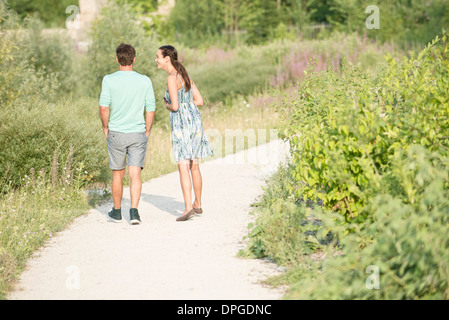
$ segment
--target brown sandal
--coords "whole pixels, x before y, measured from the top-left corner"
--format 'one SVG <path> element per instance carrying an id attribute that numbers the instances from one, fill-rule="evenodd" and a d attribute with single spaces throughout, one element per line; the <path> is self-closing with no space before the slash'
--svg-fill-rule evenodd
<path id="1" fill-rule="evenodd" d="M 202 208 L 193 208 L 194 212 L 197 214 L 202 214 L 203 212 Z"/>
<path id="2" fill-rule="evenodd" d="M 180 217 L 175 220 L 177 221 L 186 221 L 193 217 L 195 213 L 194 209 L 191 210 L 187 213 Z"/>

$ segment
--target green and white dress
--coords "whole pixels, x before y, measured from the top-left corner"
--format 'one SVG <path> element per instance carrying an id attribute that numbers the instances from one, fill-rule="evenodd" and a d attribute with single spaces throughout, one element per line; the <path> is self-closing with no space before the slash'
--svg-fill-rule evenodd
<path id="1" fill-rule="evenodd" d="M 178 101 L 179 109 L 175 112 L 170 112 L 171 135 L 174 157 L 176 162 L 198 158 L 205 158 L 214 155 L 213 150 L 204 132 L 201 116 L 197 106 L 193 101 L 193 93 L 192 88 L 187 92 L 179 75 L 177 75 L 182 84 L 182 88 L 178 90 Z M 169 93 L 167 88 L 165 95 L 166 99 L 170 105 L 171 101 Z"/>

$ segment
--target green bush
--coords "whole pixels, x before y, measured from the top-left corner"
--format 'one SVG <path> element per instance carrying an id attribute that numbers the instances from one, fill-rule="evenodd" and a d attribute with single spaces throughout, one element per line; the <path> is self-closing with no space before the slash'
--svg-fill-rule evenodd
<path id="1" fill-rule="evenodd" d="M 319 250 L 325 250 L 326 246 L 334 239 L 322 226 L 321 220 L 317 218 L 320 207 L 313 204 L 295 200 L 288 191 L 288 185 L 292 180 L 290 173 L 292 168 L 288 166 L 282 168 L 270 178 L 267 185 L 264 189 L 264 194 L 254 206 L 258 216 L 256 224 L 249 224 L 249 229 L 247 249 L 240 254 L 260 258 L 267 257 L 286 267 L 300 267 L 304 262 L 304 256 L 310 255 Z"/>
<path id="2" fill-rule="evenodd" d="M 449 193 L 447 184 L 449 159 L 435 152 L 431 152 L 420 146 L 413 146 L 406 152 L 399 152 L 392 161 L 391 170 L 382 181 L 385 190 L 371 196 L 368 206 L 372 220 L 364 223 L 359 231 L 344 238 L 341 243 L 343 254 L 326 260 L 317 271 L 306 273 L 302 279 L 293 285 L 287 298 L 294 299 L 442 299 L 449 299 L 449 270 L 447 263 L 449 256 L 449 233 L 448 227 L 449 205 Z M 371 287 L 370 265 L 379 270 L 378 288 Z M 411 185 L 413 186 L 415 200 L 412 204 L 404 199 L 403 191 Z M 332 223 L 325 227 L 333 228 Z"/>
<path id="3" fill-rule="evenodd" d="M 416 57 L 404 58 L 400 61 L 388 58 L 388 66 L 375 77 L 365 76 L 357 67 L 345 65 L 340 78 L 331 69 L 320 74 L 311 67 L 295 98 L 285 100 L 283 133 L 291 144 L 292 162 L 289 168 L 283 169 L 273 178 L 256 208 L 258 218 L 255 225 L 251 225 L 247 251 L 260 257 L 266 256 L 289 268 L 281 280 L 292 285 L 286 299 L 449 299 L 449 269 L 446 263 L 449 257 L 449 157 L 447 141 L 449 105 L 447 95 L 447 81 L 449 73 L 447 35 L 443 33 Z M 371 287 L 373 279 L 378 281 L 379 287 Z"/>
<path id="4" fill-rule="evenodd" d="M 71 0 L 35 0 L 31 1 L 27 0 L 8 0 L 8 3 L 12 9 L 13 9 L 18 13 L 21 18 L 25 18 L 30 16 L 34 16 L 44 21 L 47 27 L 52 27 L 61 28 L 65 27 L 65 23 L 67 16 L 65 13 L 66 8 L 71 5 L 78 4 L 78 3 Z"/>
<path id="5" fill-rule="evenodd" d="M 349 221 L 358 217 L 358 221 L 363 221 L 368 213 L 363 209 L 369 196 L 382 187 L 380 180 L 395 153 L 402 149 L 407 150 L 411 145 L 419 144 L 443 154 L 449 150 L 447 140 L 449 103 L 447 97 L 447 82 L 449 71 L 447 60 L 447 35 L 443 35 L 442 42 L 437 39 L 416 57 L 404 58 L 399 65 L 395 59 L 388 59 L 388 67 L 375 79 L 368 77 L 356 66 L 344 64 L 342 77 L 337 77 L 331 69 L 321 74 L 310 69 L 304 82 L 300 84 L 297 97 L 280 108 L 285 116 L 286 125 L 282 130 L 283 137 L 289 141 L 293 151 L 292 155 L 294 183 L 289 187 L 298 197 L 303 196 L 314 201 L 320 199 L 326 208 L 338 211 Z"/>
<path id="6" fill-rule="evenodd" d="M 225 101 L 240 95 L 246 96 L 254 93 L 268 87 L 269 83 L 269 76 L 276 74 L 276 66 L 264 59 L 253 56 L 249 60 L 240 58 L 233 59 L 229 61 L 220 62 L 213 65 L 208 65 L 199 66 L 192 70 L 191 75 L 193 79 L 197 79 L 196 82 L 199 88 L 203 88 L 204 95 L 208 102 L 214 102 Z M 253 61 L 257 61 L 256 65 Z"/>
<path id="7" fill-rule="evenodd" d="M 70 90 L 79 75 L 74 73 L 74 52 L 64 45 L 58 42 L 58 37 L 41 35 L 42 27 L 37 20 L 29 20 L 26 28 L 19 25 L 16 14 L 5 7 L 5 3 L 0 1 L 0 44 L 0 146 L 0 181 L 12 188 L 21 187 L 25 175 L 29 174 L 31 169 L 37 171 L 44 169 L 50 173 L 55 149 L 59 156 L 59 165 L 61 169 L 66 165 L 72 146 L 73 150 L 72 167 L 83 163 L 87 171 L 94 175 L 96 180 L 104 182 L 106 175 L 105 170 L 107 157 L 104 152 L 101 128 L 98 124 L 98 109 L 97 102 L 76 96 L 76 90 L 72 91 L 73 98 L 66 93 L 61 94 L 61 89 Z"/>
<path id="8" fill-rule="evenodd" d="M 0 108 L 12 104 L 25 100 L 31 105 L 40 99 L 46 99 L 53 94 L 59 85 L 56 79 L 55 75 L 47 74 L 41 70 L 36 70 L 32 62 L 28 58 L 27 54 L 21 50 L 20 45 L 26 37 L 24 30 L 18 29 L 14 31 L 4 29 L 6 23 L 0 23 Z M 0 12 L 0 16 L 4 16 L 4 12 Z M 0 11 L 3 9 L 0 2 Z"/>
<path id="9" fill-rule="evenodd" d="M 27 18 L 22 24 L 14 11 L 8 9 L 4 1 L 0 1 L 0 37 L 2 41 L 2 46 L 0 50 L 1 64 L 0 80 L 2 84 L 2 102 L 6 104 L 20 97 L 26 98 L 27 101 L 41 97 L 48 100 L 61 95 L 66 95 L 68 91 L 74 94 L 80 92 L 83 75 L 81 65 L 81 59 L 73 50 L 74 42 L 64 30 L 45 30 L 42 22 L 35 18 Z"/>
<path id="10" fill-rule="evenodd" d="M 47 172 L 51 171 L 55 149 L 58 154 L 58 160 L 61 171 L 67 164 L 70 150 L 73 146 L 73 152 L 72 167 L 83 162 L 85 170 L 94 176 L 97 181 L 104 182 L 108 176 L 107 167 L 107 155 L 101 128 L 97 123 L 98 117 L 96 103 L 90 99 L 84 99 L 75 103 L 70 100 L 53 104 L 42 101 L 37 102 L 37 106 L 28 108 L 6 108 L 0 109 L 2 121 L 0 125 L 0 144 L 5 147 L 0 149 L 0 181 L 8 181 L 14 187 L 22 186 L 22 179 L 33 168 L 37 171 L 43 169 Z"/>
<path id="11" fill-rule="evenodd" d="M 16 43 L 20 50 L 20 55 L 16 58 L 28 61 L 33 65 L 34 69 L 48 77 L 53 76 L 58 84 L 58 88 L 54 96 L 67 95 L 68 91 L 72 94 L 83 94 L 83 88 L 82 56 L 78 55 L 74 50 L 75 44 L 64 28 L 62 31 L 56 30 L 44 30 L 44 24 L 39 20 L 33 18 L 26 20 L 23 27 L 24 33 L 24 39 Z"/>

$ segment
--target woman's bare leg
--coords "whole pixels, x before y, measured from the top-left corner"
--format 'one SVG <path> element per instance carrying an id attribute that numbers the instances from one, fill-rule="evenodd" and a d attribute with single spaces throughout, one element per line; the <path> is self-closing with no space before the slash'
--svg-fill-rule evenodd
<path id="1" fill-rule="evenodd" d="M 192 184 L 190 174 L 190 165 L 189 160 L 185 161 L 182 161 L 178 163 L 178 169 L 180 174 L 180 178 L 181 186 L 185 204 L 185 210 L 184 214 L 185 214 L 192 210 L 192 194 L 191 196 Z"/>
<path id="2" fill-rule="evenodd" d="M 201 172 L 199 166 L 198 158 L 194 159 L 196 160 L 190 160 L 190 169 L 192 177 L 193 186 L 195 197 L 195 201 L 193 205 L 194 208 L 201 208 L 202 202 L 201 203 L 202 189 L 202 177 Z"/>

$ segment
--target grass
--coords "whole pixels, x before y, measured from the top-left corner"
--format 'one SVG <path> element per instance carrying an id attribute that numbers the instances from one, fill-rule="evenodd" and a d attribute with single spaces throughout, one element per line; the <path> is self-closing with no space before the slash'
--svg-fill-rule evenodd
<path id="1" fill-rule="evenodd" d="M 7 291 L 11 289 L 11 285 L 23 269 L 28 258 L 58 232 L 64 230 L 67 225 L 71 223 L 73 219 L 86 213 L 91 206 L 97 204 L 101 199 L 87 197 L 83 189 L 85 172 L 79 166 L 75 171 L 76 177 L 70 182 L 56 186 L 52 183 L 51 174 L 42 171 L 35 175 L 25 176 L 26 186 L 0 197 L 0 299 L 5 299 Z"/>
<path id="2" fill-rule="evenodd" d="M 259 128 L 268 130 L 276 127 L 278 123 L 278 115 L 274 107 L 274 103 L 279 99 L 272 96 L 272 94 L 267 93 L 247 98 L 240 97 L 233 100 L 235 104 L 231 106 L 227 106 L 223 103 L 216 103 L 210 106 L 199 108 L 202 117 L 204 130 L 214 150 L 215 156 L 200 161 L 202 162 L 217 159 L 230 153 L 234 153 L 253 146 L 263 142 L 269 142 L 270 136 L 268 135 L 265 139 L 256 134 L 256 141 L 249 141 L 245 138 L 245 143 L 242 145 L 234 141 L 231 148 L 226 145 L 226 133 L 238 133 L 238 130 L 258 132 Z M 177 171 L 177 165 L 174 161 L 171 155 L 172 146 L 170 138 L 170 125 L 167 120 L 167 123 L 160 124 L 154 127 L 150 136 L 149 146 L 146 158 L 146 169 L 142 171 L 142 179 L 145 181 L 172 172 Z M 125 184 L 130 181 L 126 177 Z"/>

